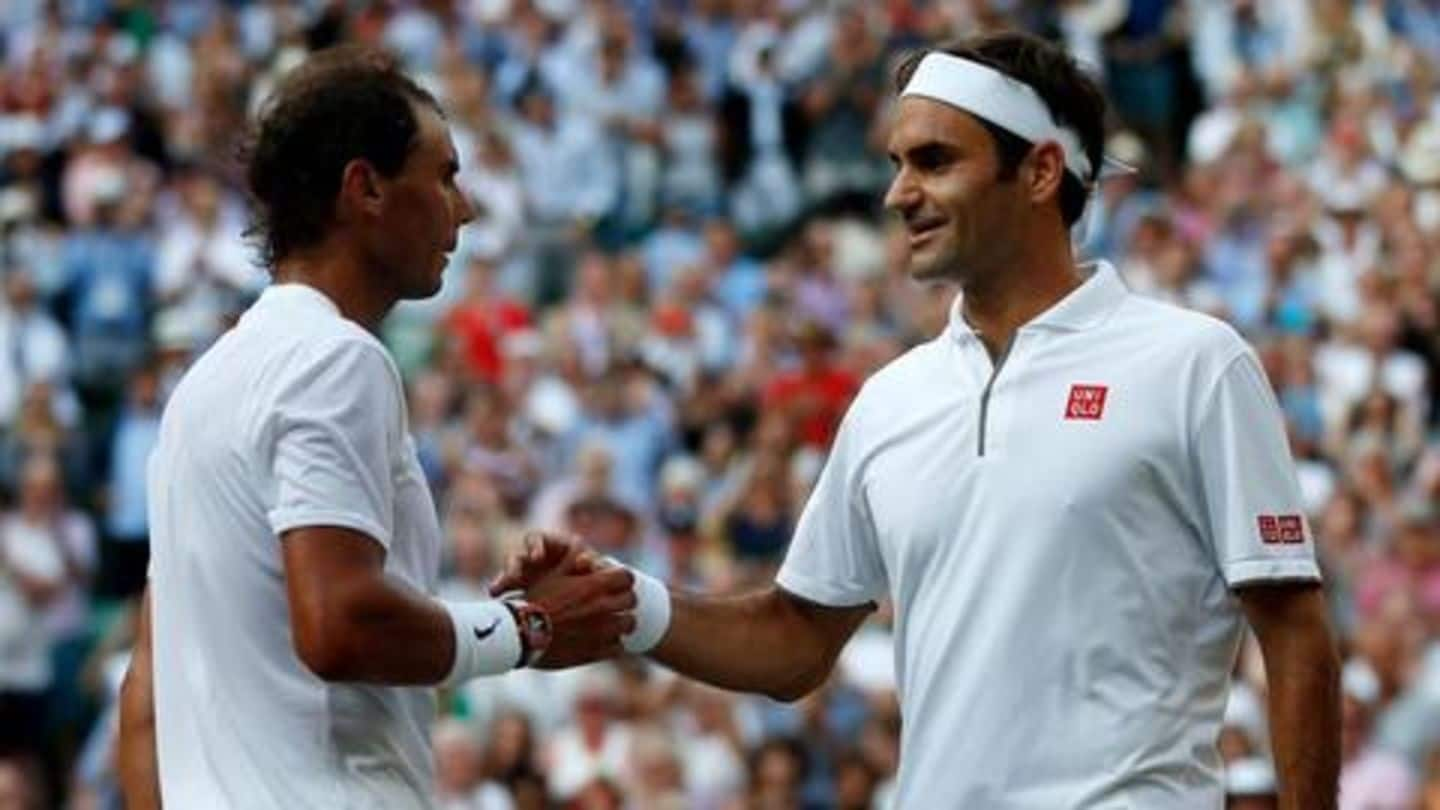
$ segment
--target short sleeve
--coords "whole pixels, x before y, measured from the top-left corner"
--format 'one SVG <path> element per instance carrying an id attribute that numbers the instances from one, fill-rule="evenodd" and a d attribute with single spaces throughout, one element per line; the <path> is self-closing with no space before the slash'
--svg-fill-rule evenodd
<path id="1" fill-rule="evenodd" d="M 776 581 L 780 587 L 802 598 L 819 604 L 836 607 L 856 606 L 880 600 L 887 594 L 887 583 L 878 541 L 860 485 L 859 459 L 856 447 L 859 430 L 856 410 L 853 406 L 842 423 L 834 445 L 803 511 Z"/>
<path id="2" fill-rule="evenodd" d="M 272 472 L 276 495 L 268 518 L 275 534 L 305 526 L 338 526 L 364 532 L 388 548 L 393 530 L 394 479 L 391 473 L 395 445 L 400 439 L 403 416 L 397 377 L 382 349 L 357 338 L 332 342 L 286 370 L 286 380 L 278 387 L 272 415 L 273 439 Z"/>
<path id="3" fill-rule="evenodd" d="M 1321 577 L 1315 560 L 1314 539 L 1308 527 L 1279 406 L 1255 355 L 1248 349 L 1225 366 L 1202 408 L 1191 440 L 1211 551 L 1228 585 L 1281 580 L 1317 580 Z"/>

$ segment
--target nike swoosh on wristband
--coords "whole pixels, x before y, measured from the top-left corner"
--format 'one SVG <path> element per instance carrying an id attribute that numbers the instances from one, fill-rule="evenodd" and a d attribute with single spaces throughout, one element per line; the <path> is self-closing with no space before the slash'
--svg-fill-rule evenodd
<path id="1" fill-rule="evenodd" d="M 477 627 L 472 629 L 474 635 L 476 639 L 482 641 L 492 635 L 500 623 L 500 619 L 496 618 L 489 627 L 483 630 Z"/>

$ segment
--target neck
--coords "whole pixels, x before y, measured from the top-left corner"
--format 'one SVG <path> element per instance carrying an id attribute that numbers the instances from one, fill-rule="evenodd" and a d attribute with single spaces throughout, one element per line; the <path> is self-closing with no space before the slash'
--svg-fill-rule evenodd
<path id="1" fill-rule="evenodd" d="M 1018 251 L 1003 268 L 962 284 L 963 294 L 962 313 L 966 321 L 978 334 L 993 358 L 1009 347 L 1014 334 L 1020 327 L 1051 307 L 1079 286 L 1083 280 L 1077 271 L 1068 238 L 1023 242 L 1035 247 Z"/>
<path id="2" fill-rule="evenodd" d="M 298 252 L 278 262 L 274 269 L 274 280 L 278 283 L 299 283 L 315 288 L 335 303 L 342 316 L 359 324 L 371 332 L 377 331 L 380 323 L 398 299 L 394 293 L 375 282 L 375 275 L 360 257 L 343 245 L 328 240 L 313 248 Z"/>

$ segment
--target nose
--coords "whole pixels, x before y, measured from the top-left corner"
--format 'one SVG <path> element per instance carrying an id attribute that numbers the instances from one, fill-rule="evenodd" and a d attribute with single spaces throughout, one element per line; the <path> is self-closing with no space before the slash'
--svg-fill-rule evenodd
<path id="1" fill-rule="evenodd" d="M 475 220 L 477 213 L 475 207 L 468 193 L 463 190 L 457 188 L 454 192 L 457 198 L 458 202 L 456 209 L 456 228 Z"/>
<path id="2" fill-rule="evenodd" d="M 884 197 L 883 203 L 886 209 L 902 215 L 917 206 L 920 200 L 919 191 L 912 179 L 912 174 L 901 166 L 897 171 Z"/>

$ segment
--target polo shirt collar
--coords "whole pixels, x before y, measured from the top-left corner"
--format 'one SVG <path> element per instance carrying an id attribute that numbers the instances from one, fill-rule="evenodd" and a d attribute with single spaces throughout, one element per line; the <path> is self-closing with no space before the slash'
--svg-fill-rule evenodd
<path id="1" fill-rule="evenodd" d="M 1063 332 L 1083 331 L 1100 324 L 1118 307 L 1130 292 L 1116 270 L 1107 260 L 1096 260 L 1080 265 L 1080 271 L 1089 275 L 1079 286 L 1049 308 L 1022 326 L 1022 330 L 1047 330 Z M 962 342 L 978 338 L 962 315 L 963 293 L 955 297 L 950 309 L 949 330 L 953 339 Z"/>
<path id="2" fill-rule="evenodd" d="M 338 307 L 331 299 L 318 289 L 306 284 L 295 282 L 271 283 L 261 294 L 260 301 L 270 306 L 293 307 L 336 316 L 341 315 Z"/>

